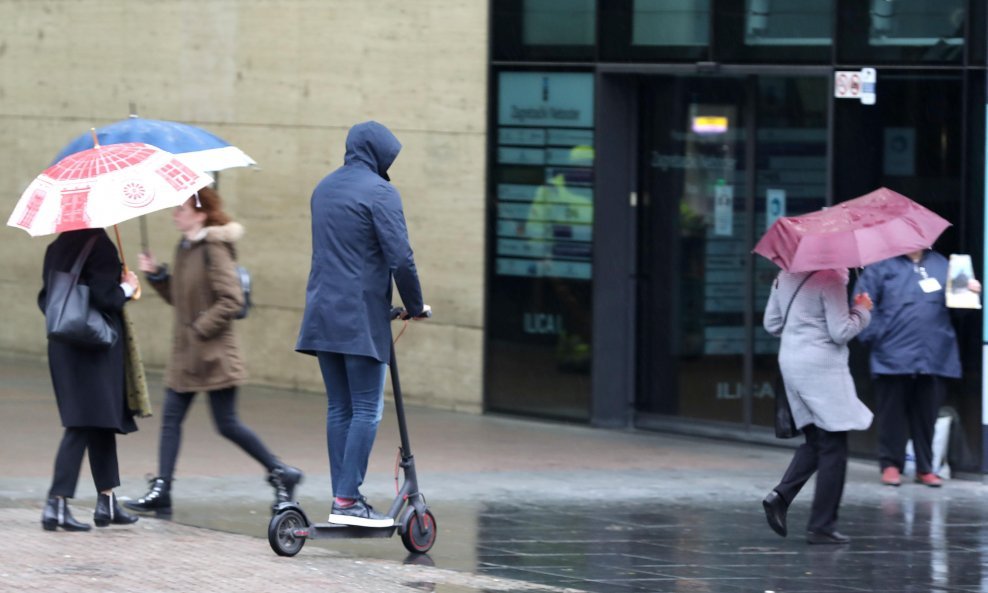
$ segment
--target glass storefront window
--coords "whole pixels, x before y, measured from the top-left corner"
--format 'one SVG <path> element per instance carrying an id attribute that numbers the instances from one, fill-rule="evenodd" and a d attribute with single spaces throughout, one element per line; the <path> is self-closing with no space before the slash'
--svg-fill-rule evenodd
<path id="1" fill-rule="evenodd" d="M 749 400 L 753 424 L 769 426 L 772 420 L 772 374 L 779 342 L 761 329 L 761 318 L 772 280 L 779 269 L 765 259 L 754 258 L 754 269 L 749 268 L 753 243 L 777 217 L 816 210 L 825 204 L 827 189 L 827 141 L 828 79 L 823 76 L 660 76 L 649 81 L 644 90 L 641 136 L 644 142 L 640 239 L 639 366 L 638 421 L 647 423 L 650 415 L 741 423 Z M 745 385 L 745 353 L 754 348 L 753 385 Z"/>
<path id="2" fill-rule="evenodd" d="M 846 158 L 835 159 L 835 201 L 843 201 L 885 186 L 911 197 L 955 224 L 946 230 L 937 243 L 938 248 L 954 249 L 958 245 L 957 226 L 961 210 L 961 181 L 963 157 L 963 73 L 947 71 L 908 71 L 878 70 L 876 105 L 865 105 L 853 100 L 837 101 L 835 108 L 835 152 Z"/>
<path id="3" fill-rule="evenodd" d="M 967 0 L 843 0 L 840 22 L 838 50 L 839 62 L 899 63 L 963 63 Z"/>
<path id="4" fill-rule="evenodd" d="M 986 62 L 986 31 L 988 7 L 985 3 L 979 0 L 972 0 L 969 9 L 970 10 L 967 19 L 969 29 L 968 33 L 967 52 L 967 63 L 973 65 L 984 65 Z"/>
<path id="5" fill-rule="evenodd" d="M 842 202 L 884 186 L 910 197 L 953 223 L 940 237 L 933 247 L 942 254 L 971 253 L 970 244 L 961 234 L 967 222 L 964 216 L 965 210 L 973 206 L 974 199 L 965 204 L 963 179 L 965 164 L 965 131 L 974 135 L 975 126 L 965 125 L 964 102 L 965 77 L 962 71 L 938 70 L 878 70 L 877 99 L 875 105 L 864 105 L 855 100 L 837 100 L 834 109 L 835 126 L 833 152 L 840 157 L 834 159 L 834 202 Z M 852 340 L 850 362 L 859 397 L 870 407 L 874 408 L 867 349 Z M 971 407 L 970 399 L 959 382 L 948 386 L 947 405 L 955 407 L 963 416 L 976 413 Z M 968 369 L 976 369 L 980 364 L 980 344 L 965 362 L 965 381 Z M 851 432 L 851 447 L 866 440 L 863 434 Z M 966 322 L 957 317 L 957 328 L 963 335 Z M 969 221 L 980 227 L 981 222 Z M 983 134 L 983 123 L 978 134 Z"/>
<path id="6" fill-rule="evenodd" d="M 591 60 L 595 57 L 597 23 L 596 0 L 494 0 L 492 4 L 494 31 L 493 51 L 496 60 Z"/>
<path id="7" fill-rule="evenodd" d="M 523 22 L 522 37 L 523 43 L 528 46 L 592 46 L 595 42 L 595 0 L 523 0 L 522 18 Z"/>
<path id="8" fill-rule="evenodd" d="M 831 41 L 833 0 L 746 0 L 745 25 L 744 29 L 745 44 L 751 46 L 764 45 L 777 46 L 830 45 Z"/>
<path id="9" fill-rule="evenodd" d="M 591 295 L 594 198 L 594 75 L 580 72 L 532 72 L 502 71 L 497 76 L 497 126 L 495 131 L 493 249 L 488 301 L 487 408 L 494 410 L 585 420 L 589 418 L 592 308 Z"/>
<path id="10" fill-rule="evenodd" d="M 654 60 L 693 61 L 707 59 L 710 46 L 711 0 L 610 0 L 600 3 L 601 32 L 600 49 L 602 59 L 618 61 L 633 60 L 650 61 Z"/>
<path id="11" fill-rule="evenodd" d="M 947 46 L 961 46 L 963 42 L 964 0 L 872 0 L 870 15 L 869 44 L 873 46 L 899 45 L 932 46 L 940 44 Z"/>
<path id="12" fill-rule="evenodd" d="M 632 12 L 632 46 L 706 46 L 709 42 L 710 0 L 634 0 Z"/>
<path id="13" fill-rule="evenodd" d="M 723 0 L 716 7 L 714 45 L 716 50 L 715 59 L 722 62 L 744 62 L 827 63 L 831 62 L 835 0 L 747 0 L 743 3 Z"/>

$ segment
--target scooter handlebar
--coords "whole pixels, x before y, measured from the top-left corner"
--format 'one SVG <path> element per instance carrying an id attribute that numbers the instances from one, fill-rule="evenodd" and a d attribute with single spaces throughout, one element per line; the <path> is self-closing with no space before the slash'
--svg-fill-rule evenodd
<path id="1" fill-rule="evenodd" d="M 390 311 L 390 320 L 403 319 L 408 319 L 410 318 L 407 311 L 404 307 L 392 307 Z M 427 304 L 422 313 L 414 318 L 418 319 L 432 318 L 432 309 Z"/>

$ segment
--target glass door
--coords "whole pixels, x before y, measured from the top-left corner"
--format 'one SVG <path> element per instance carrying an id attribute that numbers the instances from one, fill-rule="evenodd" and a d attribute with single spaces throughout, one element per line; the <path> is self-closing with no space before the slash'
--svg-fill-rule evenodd
<path id="1" fill-rule="evenodd" d="M 753 244 L 775 217 L 818 209 L 826 201 L 828 81 L 823 77 L 671 75 L 652 78 L 642 87 L 641 168 L 642 205 L 639 209 L 639 344 L 637 409 L 639 417 L 666 416 L 748 425 L 770 425 L 772 419 L 770 378 L 778 343 L 761 329 L 762 312 L 776 268 L 750 254 Z"/>

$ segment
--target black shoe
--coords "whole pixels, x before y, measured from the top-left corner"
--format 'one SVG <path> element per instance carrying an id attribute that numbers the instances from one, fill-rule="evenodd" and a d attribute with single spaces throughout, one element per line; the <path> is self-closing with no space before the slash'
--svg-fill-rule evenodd
<path id="1" fill-rule="evenodd" d="M 334 501 L 332 512 L 329 516 L 328 521 L 334 524 L 370 527 L 390 527 L 394 525 L 394 520 L 390 517 L 378 513 L 362 498 L 356 500 L 351 506 L 342 507 Z"/>
<path id="2" fill-rule="evenodd" d="M 141 498 L 135 501 L 125 501 L 124 506 L 132 510 L 143 512 L 155 512 L 159 514 L 167 515 L 171 514 L 170 486 L 170 481 L 159 477 L 150 480 L 150 490 Z"/>
<path id="3" fill-rule="evenodd" d="M 122 525 L 132 524 L 138 521 L 139 517 L 127 513 L 121 509 L 115 495 L 112 491 L 110 494 L 98 494 L 97 502 L 93 517 L 96 527 L 105 527 L 111 524 Z"/>
<path id="4" fill-rule="evenodd" d="M 65 499 L 61 497 L 50 497 L 47 502 L 42 517 L 42 525 L 44 530 L 51 531 L 55 531 L 58 526 L 67 531 L 90 531 L 91 525 L 78 522 L 72 515 Z"/>
<path id="5" fill-rule="evenodd" d="M 807 531 L 807 543 L 812 544 L 823 544 L 838 545 L 849 544 L 850 538 L 836 531 L 829 532 Z"/>
<path id="6" fill-rule="evenodd" d="M 782 497 L 777 492 L 773 490 L 763 499 L 763 506 L 769 527 L 778 534 L 783 537 L 787 537 L 787 526 L 786 524 L 788 505 Z"/>
<path id="7" fill-rule="evenodd" d="M 295 487 L 302 482 L 304 475 L 302 471 L 295 467 L 284 465 L 280 465 L 272 470 L 268 476 L 268 481 L 275 490 L 275 501 L 272 506 L 272 511 L 281 503 L 294 501 Z"/>

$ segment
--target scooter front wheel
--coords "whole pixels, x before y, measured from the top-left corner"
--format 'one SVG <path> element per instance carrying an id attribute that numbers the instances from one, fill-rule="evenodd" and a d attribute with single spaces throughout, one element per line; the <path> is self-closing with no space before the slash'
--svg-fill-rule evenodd
<path id="1" fill-rule="evenodd" d="M 302 549 L 306 538 L 296 534 L 296 530 L 305 529 L 307 524 L 302 514 L 295 510 L 290 509 L 273 516 L 269 524 L 268 533 L 269 543 L 274 552 L 280 556 L 290 557 L 295 555 Z"/>
<path id="2" fill-rule="evenodd" d="M 429 551 L 435 542 L 437 534 L 437 526 L 434 516 L 430 510 L 426 510 L 420 525 L 418 513 L 414 511 L 406 513 L 402 526 L 401 538 L 404 545 L 409 552 L 416 553 L 425 553 Z"/>

